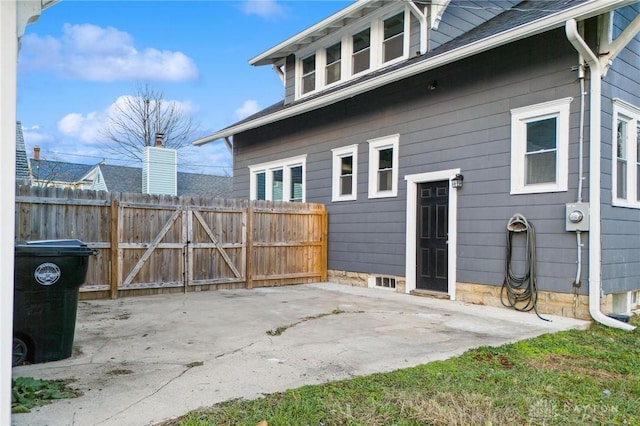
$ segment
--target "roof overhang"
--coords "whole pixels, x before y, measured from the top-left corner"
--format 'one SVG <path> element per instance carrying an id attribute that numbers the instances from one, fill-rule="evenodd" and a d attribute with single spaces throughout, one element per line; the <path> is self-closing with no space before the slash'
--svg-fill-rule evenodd
<path id="1" fill-rule="evenodd" d="M 270 65 L 278 62 L 295 52 L 334 32 L 339 31 L 350 23 L 367 15 L 372 11 L 377 10 L 382 6 L 394 2 L 394 0 L 358 0 L 358 1 L 314 25 L 249 60 L 249 65 Z"/>
<path id="2" fill-rule="evenodd" d="M 355 96 L 405 78 L 452 63 L 471 56 L 509 43 L 564 26 L 565 22 L 570 19 L 583 20 L 638 2 L 640 0 L 591 0 L 539 19 L 443 53 L 397 70 L 344 88 L 331 93 L 314 98 L 264 116 L 228 127 L 206 137 L 201 138 L 193 142 L 194 145 L 202 145 L 223 138 L 227 138 L 239 133 L 317 109 Z"/>

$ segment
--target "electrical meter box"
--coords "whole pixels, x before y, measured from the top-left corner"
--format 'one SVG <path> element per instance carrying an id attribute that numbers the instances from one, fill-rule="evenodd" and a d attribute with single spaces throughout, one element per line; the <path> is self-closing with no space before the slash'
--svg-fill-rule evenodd
<path id="1" fill-rule="evenodd" d="M 570 203 L 566 204 L 566 231 L 589 231 L 589 203 L 584 203 Z"/>

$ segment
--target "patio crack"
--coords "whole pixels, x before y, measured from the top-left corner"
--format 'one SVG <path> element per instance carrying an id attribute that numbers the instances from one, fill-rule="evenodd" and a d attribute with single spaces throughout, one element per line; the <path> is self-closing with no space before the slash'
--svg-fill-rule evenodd
<path id="1" fill-rule="evenodd" d="M 145 396 L 130 404 L 121 410 L 115 413 L 96 424 L 102 424 L 121 414 L 125 412 L 134 406 L 155 395 L 174 381 L 178 379 L 184 375 L 188 371 L 195 367 L 205 364 L 201 361 L 195 361 L 197 362 L 192 362 L 185 365 L 185 369 L 177 375 L 169 380 L 161 386 L 151 393 Z"/>
<path id="2" fill-rule="evenodd" d="M 221 358 L 225 356 L 232 355 L 237 353 L 254 345 L 257 342 L 253 342 L 249 344 L 239 348 L 233 350 L 229 352 L 224 352 L 221 354 L 215 356 L 215 359 L 217 359 Z"/>
<path id="3" fill-rule="evenodd" d="M 272 336 L 278 336 L 284 333 L 288 329 L 307 321 L 321 318 L 332 315 L 336 315 L 346 313 L 364 313 L 364 311 L 347 311 L 337 308 L 332 311 L 327 313 L 322 313 L 305 317 L 299 321 L 270 330 L 267 331 L 266 334 Z"/>

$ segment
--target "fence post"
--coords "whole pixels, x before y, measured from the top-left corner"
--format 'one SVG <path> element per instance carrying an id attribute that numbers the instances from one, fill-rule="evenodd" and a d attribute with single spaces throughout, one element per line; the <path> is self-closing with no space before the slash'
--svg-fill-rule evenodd
<path id="1" fill-rule="evenodd" d="M 111 264 L 110 283 L 110 291 L 111 299 L 115 299 L 118 297 L 119 275 L 119 203 L 117 199 L 113 198 L 111 202 L 110 215 L 111 215 L 110 240 L 111 256 L 110 260 Z"/>
<path id="2" fill-rule="evenodd" d="M 253 289 L 253 227 L 254 213 L 252 203 L 252 201 L 249 201 L 247 209 L 246 240 L 245 239 L 246 249 L 246 259 L 245 257 L 246 265 L 245 269 L 246 273 L 246 285 L 247 289 Z"/>
<path id="3" fill-rule="evenodd" d="M 322 269 L 321 274 L 321 281 L 326 282 L 328 278 L 328 212 L 324 209 L 321 216 L 321 234 L 322 243 L 321 250 L 322 250 L 321 259 L 322 259 L 321 264 Z"/>

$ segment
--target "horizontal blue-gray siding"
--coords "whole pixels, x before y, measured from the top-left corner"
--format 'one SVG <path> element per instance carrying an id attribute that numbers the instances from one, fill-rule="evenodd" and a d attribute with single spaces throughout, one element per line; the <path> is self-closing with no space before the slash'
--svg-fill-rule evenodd
<path id="1" fill-rule="evenodd" d="M 603 82 L 602 150 L 602 285 L 606 294 L 640 289 L 640 209 L 612 206 L 611 178 L 612 174 L 612 99 L 619 98 L 640 108 L 640 35 L 636 37 L 614 61 Z M 640 5 L 636 4 L 621 9 L 614 14 L 613 36 L 616 37 L 640 11 Z"/>
<path id="2" fill-rule="evenodd" d="M 465 178 L 458 200 L 458 281 L 500 285 L 504 278 L 506 223 L 513 214 L 522 213 L 533 223 L 537 232 L 538 285 L 540 289 L 571 293 L 576 271 L 577 252 L 575 234 L 564 231 L 565 203 L 576 201 L 577 180 L 579 88 L 575 70 L 577 55 L 566 39 L 563 30 L 559 29 L 532 39 L 521 41 L 431 72 L 416 76 L 313 112 L 236 135 L 235 143 L 234 197 L 247 197 L 249 193 L 249 165 L 306 154 L 307 201 L 326 204 L 329 212 L 329 269 L 405 276 L 406 183 L 403 176 L 460 167 Z M 510 109 L 574 96 L 571 106 L 569 165 L 569 188 L 568 192 L 510 196 Z M 400 133 L 398 197 L 385 199 L 367 199 L 368 139 Z M 358 143 L 358 200 L 353 202 L 331 203 L 331 149 Z M 437 91 L 426 90 L 426 81 L 438 80 Z M 586 282 L 586 261 L 581 279 Z M 588 234 L 583 241 L 588 245 Z M 582 259 L 587 259 L 585 248 Z"/>

